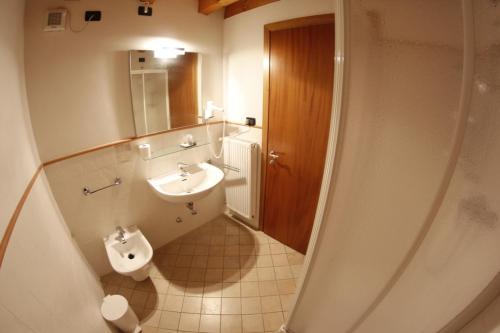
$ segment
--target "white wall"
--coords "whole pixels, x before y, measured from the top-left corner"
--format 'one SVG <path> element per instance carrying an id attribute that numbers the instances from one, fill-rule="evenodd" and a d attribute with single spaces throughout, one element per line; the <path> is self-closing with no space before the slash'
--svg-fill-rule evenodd
<path id="1" fill-rule="evenodd" d="M 187 133 L 192 134 L 195 140 L 200 144 L 207 142 L 205 126 L 171 132 L 96 151 L 47 166 L 46 170 L 52 191 L 71 232 L 82 251 L 98 275 L 103 275 L 112 271 L 105 250 L 102 238 L 112 233 L 117 226 L 137 225 L 155 249 L 215 218 L 224 211 L 224 192 L 221 184 L 207 197 L 195 202 L 195 207 L 199 214 L 193 216 L 184 204 L 173 204 L 160 199 L 147 184 L 146 179 L 177 170 L 177 162 L 192 163 L 205 161 L 211 158 L 208 146 L 202 146 L 164 156 L 146 162 L 138 155 L 137 144 L 150 143 L 154 154 L 159 151 L 175 149 Z M 83 196 L 82 189 L 85 185 L 95 189 L 112 183 L 116 176 L 122 178 L 122 185 L 88 196 Z M 215 135 L 220 131 L 220 125 L 212 126 L 211 133 Z M 176 223 L 176 217 L 181 217 L 184 223 Z"/>
<path id="2" fill-rule="evenodd" d="M 465 326 L 459 333 L 500 333 L 500 297 L 497 297 L 489 306 L 476 317 Z"/>
<path id="3" fill-rule="evenodd" d="M 54 332 L 58 333 L 69 332 L 93 333 L 111 332 L 100 315 L 99 310 L 103 292 L 98 282 L 73 243 L 57 207 L 54 202 L 43 173 L 36 182 L 20 214 L 10 239 L 0 271 L 0 332 Z M 33 142 L 25 94 L 23 60 L 23 27 L 24 1 L 14 0 L 5 0 L 0 3 L 0 95 L 0 134 L 0 153 L 3 157 L 0 166 L 0 178 L 2 185 L 0 204 L 0 238 L 3 237 L 5 227 L 29 181 L 40 163 Z"/>
<path id="4" fill-rule="evenodd" d="M 107 1 L 91 0 L 73 1 L 51 0 L 28 0 L 26 15 L 26 67 L 28 94 L 34 131 L 41 157 L 45 161 L 86 148 L 133 136 L 134 129 L 128 72 L 128 51 L 132 49 L 151 49 L 163 43 L 170 45 L 185 47 L 187 51 L 203 53 L 203 69 L 202 98 L 214 100 L 218 104 L 222 103 L 222 13 L 205 16 L 197 12 L 197 0 L 164 0 L 155 2 L 153 17 L 141 17 L 137 15 L 137 0 L 111 0 Z M 71 10 L 71 23 L 75 29 L 83 26 L 82 17 L 85 10 L 102 10 L 102 21 L 89 24 L 85 31 L 77 34 L 70 31 L 49 33 L 42 32 L 47 9 L 63 6 Z"/>
<path id="5" fill-rule="evenodd" d="M 281 0 L 243 13 L 224 20 L 223 30 L 224 87 L 224 102 L 228 118 L 233 121 L 244 122 L 246 117 L 255 117 L 258 125 L 262 125 L 263 83 L 263 65 L 264 25 L 270 23 L 306 16 L 325 14 L 334 12 L 335 6 L 335 0 Z"/>
<path id="6" fill-rule="evenodd" d="M 499 98 L 497 45 L 499 29 L 494 22 L 500 12 L 488 2 L 473 2 L 476 43 L 475 83 L 485 81 L 488 88 L 481 93 L 469 78 L 462 82 L 464 45 L 463 40 L 464 29 L 461 2 L 406 2 L 349 0 L 351 10 L 347 96 L 344 112 L 343 134 L 336 177 L 331 189 L 327 212 L 304 291 L 290 325 L 291 331 L 304 333 L 339 332 L 437 332 L 465 308 L 492 280 L 500 269 L 498 216 L 500 209 L 496 171 L 500 166 L 499 123 L 497 108 Z M 460 100 L 472 90 L 472 103 L 460 109 Z M 470 332 L 494 332 L 491 320 L 487 330 L 474 330 Z"/>
<path id="7" fill-rule="evenodd" d="M 1 7 L 3 14 L 3 18 L 0 22 L 0 64 L 2 71 L 0 78 L 0 149 L 3 157 L 0 166 L 0 174 L 5 183 L 0 188 L 0 235 L 3 235 L 14 209 L 31 177 L 40 163 L 34 142 L 28 115 L 26 93 L 24 82 L 23 47 L 23 23 L 22 18 L 24 7 L 24 1 L 3 1 Z M 5 161 L 8 157 L 9 162 Z"/>

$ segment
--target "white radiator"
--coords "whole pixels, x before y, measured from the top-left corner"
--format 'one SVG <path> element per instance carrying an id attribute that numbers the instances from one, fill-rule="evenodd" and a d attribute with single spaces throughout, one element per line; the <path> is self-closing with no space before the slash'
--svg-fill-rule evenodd
<path id="1" fill-rule="evenodd" d="M 231 211 L 252 222 L 256 214 L 257 205 L 258 163 L 258 144 L 239 139 L 226 137 L 224 140 L 224 159 L 226 178 L 225 176 L 226 200 L 227 206 Z"/>

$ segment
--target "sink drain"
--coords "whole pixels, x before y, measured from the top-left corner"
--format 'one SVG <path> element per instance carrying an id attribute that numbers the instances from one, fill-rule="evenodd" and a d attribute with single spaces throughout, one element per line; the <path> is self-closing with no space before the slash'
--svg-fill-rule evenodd
<path id="1" fill-rule="evenodd" d="M 129 254 L 128 255 L 128 259 L 134 259 L 135 257 L 135 255 L 131 253 Z"/>

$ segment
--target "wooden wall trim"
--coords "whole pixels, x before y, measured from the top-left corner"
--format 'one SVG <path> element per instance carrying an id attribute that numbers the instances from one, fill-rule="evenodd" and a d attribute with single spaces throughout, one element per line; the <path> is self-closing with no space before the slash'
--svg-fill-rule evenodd
<path id="1" fill-rule="evenodd" d="M 255 8 L 266 5 L 273 2 L 280 1 L 278 0 L 240 0 L 226 7 L 224 11 L 224 17 L 225 19 Z"/>
<path id="2" fill-rule="evenodd" d="M 199 0 L 198 3 L 198 12 L 203 14 L 208 15 L 233 3 L 237 2 L 239 0 Z"/>
<path id="3" fill-rule="evenodd" d="M 19 216 L 27 199 L 36 180 L 43 169 L 43 165 L 40 164 L 26 187 L 10 219 L 1 241 L 0 246 L 0 267 L 2 266 L 3 260 L 12 234 Z"/>

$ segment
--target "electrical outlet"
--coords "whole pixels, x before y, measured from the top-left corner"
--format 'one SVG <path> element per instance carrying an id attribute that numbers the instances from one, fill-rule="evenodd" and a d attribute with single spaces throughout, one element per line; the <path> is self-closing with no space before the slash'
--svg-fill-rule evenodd
<path id="1" fill-rule="evenodd" d="M 101 21 L 101 11 L 86 11 L 85 14 L 85 21 Z"/>

